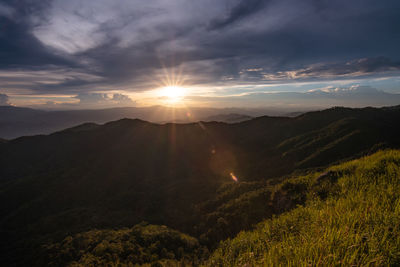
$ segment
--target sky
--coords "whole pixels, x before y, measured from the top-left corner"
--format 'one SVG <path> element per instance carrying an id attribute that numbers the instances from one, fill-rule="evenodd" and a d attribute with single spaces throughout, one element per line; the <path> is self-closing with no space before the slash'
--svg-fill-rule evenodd
<path id="1" fill-rule="evenodd" d="M 400 0 L 302 0 L 194 0 L 104 0 L 88 1 L 66 0 L 0 0 L 0 105 L 26 106 L 47 109 L 99 108 L 124 106 L 175 105 L 226 107 L 312 106 L 319 107 L 336 105 L 355 106 L 379 106 L 400 104 Z"/>

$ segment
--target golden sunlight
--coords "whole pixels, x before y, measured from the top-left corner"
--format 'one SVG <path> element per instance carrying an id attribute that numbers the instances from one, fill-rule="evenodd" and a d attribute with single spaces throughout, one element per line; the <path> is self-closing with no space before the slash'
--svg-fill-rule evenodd
<path id="1" fill-rule="evenodd" d="M 185 88 L 177 86 L 168 86 L 161 89 L 160 94 L 163 97 L 167 98 L 168 101 L 173 103 L 181 101 L 184 97 L 186 92 L 185 93 Z"/>

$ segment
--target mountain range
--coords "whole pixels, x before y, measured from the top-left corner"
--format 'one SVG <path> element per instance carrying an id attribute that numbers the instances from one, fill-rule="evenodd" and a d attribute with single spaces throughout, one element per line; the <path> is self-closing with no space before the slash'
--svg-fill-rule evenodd
<path id="1" fill-rule="evenodd" d="M 42 110 L 10 106 L 0 106 L 0 138 L 10 139 L 28 135 L 48 134 L 81 124 L 89 122 L 94 123 L 104 123 L 125 118 L 140 119 L 155 123 L 167 123 L 171 122 L 180 123 L 185 123 L 201 121 L 218 121 L 232 123 L 238 122 L 267 114 L 272 115 L 278 115 L 287 114 L 289 111 L 285 109 L 264 109 L 218 108 L 180 108 L 163 106 L 141 107 L 129 107 L 85 110 L 65 110 L 61 111 L 47 110 Z"/>
<path id="2" fill-rule="evenodd" d="M 2 261 L 7 265 L 33 265 L 42 266 L 49 263 L 43 256 L 50 247 L 58 256 L 65 238 L 72 236 L 72 240 L 82 233 L 81 237 L 103 235 L 105 232 L 86 232 L 95 229 L 123 229 L 137 225 L 144 221 L 157 225 L 164 225 L 197 238 L 200 245 L 192 245 L 196 251 L 202 246 L 207 250 L 213 250 L 220 240 L 235 236 L 239 231 L 249 229 L 252 225 L 272 216 L 287 211 L 305 203 L 305 185 L 274 186 L 285 181 L 286 177 L 320 170 L 326 166 L 372 153 L 383 148 L 400 148 L 400 106 L 381 108 L 335 108 L 307 113 L 294 117 L 277 117 L 263 116 L 231 124 L 220 122 L 195 122 L 183 124 L 169 123 L 157 124 L 135 119 L 123 119 L 102 124 L 87 123 L 47 135 L 30 136 L 0 141 L 0 228 L 3 236 L 1 244 Z M 173 241 L 186 243 L 176 233 L 156 228 L 159 232 L 174 236 Z M 135 228 L 139 237 L 149 229 L 142 225 Z M 68 259 L 61 260 L 61 255 L 56 265 L 71 263 Z M 170 252 L 178 253 L 178 249 L 170 248 Z M 143 263 L 152 261 L 143 258 Z"/>

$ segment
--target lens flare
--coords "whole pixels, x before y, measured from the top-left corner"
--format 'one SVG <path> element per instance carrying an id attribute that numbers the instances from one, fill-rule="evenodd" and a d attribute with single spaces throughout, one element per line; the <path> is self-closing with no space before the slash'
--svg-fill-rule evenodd
<path id="1" fill-rule="evenodd" d="M 236 182 L 238 182 L 238 179 L 232 171 L 230 174 L 230 175 L 233 181 L 234 180 Z"/>

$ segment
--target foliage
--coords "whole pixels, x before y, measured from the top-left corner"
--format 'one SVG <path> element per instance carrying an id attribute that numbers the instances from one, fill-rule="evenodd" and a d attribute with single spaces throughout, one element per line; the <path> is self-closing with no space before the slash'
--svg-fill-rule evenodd
<path id="1" fill-rule="evenodd" d="M 130 266 L 148 264 L 153 264 L 153 265 L 166 263 L 170 264 L 198 265 L 200 261 L 207 257 L 207 249 L 200 246 L 199 242 L 194 238 L 163 226 L 149 225 L 143 223 L 137 225 L 132 228 L 127 228 L 115 230 L 93 230 L 66 237 L 62 242 L 43 245 L 44 251 L 40 254 L 45 256 L 37 264 L 53 266 Z"/>
<path id="2" fill-rule="evenodd" d="M 307 186 L 300 182 L 293 183 L 290 179 L 282 183 L 275 186 L 258 182 L 250 182 L 236 183 L 222 186 L 214 199 L 204 202 L 197 206 L 199 216 L 198 221 L 200 222 L 197 226 L 198 233 L 201 241 L 211 247 L 214 247 L 221 240 L 234 236 L 242 230 L 251 229 L 254 225 L 262 220 L 291 209 L 305 202 Z"/>
<path id="3" fill-rule="evenodd" d="M 321 188 L 318 176 L 310 175 L 301 179 L 308 180 L 311 187 L 310 198 L 305 206 L 301 206 L 289 212 L 260 223 L 255 230 L 238 234 L 235 238 L 221 242 L 218 248 L 209 259 L 208 265 L 215 266 L 242 266 L 246 264 L 251 266 L 266 265 L 271 266 L 338 265 L 353 266 L 370 265 L 383 266 L 400 264 L 400 228 L 399 224 L 400 218 L 400 151 L 383 151 L 368 157 L 331 167 L 330 171 L 340 174 L 336 186 L 330 187 L 331 191 L 325 200 L 321 199 L 318 193 Z"/>

